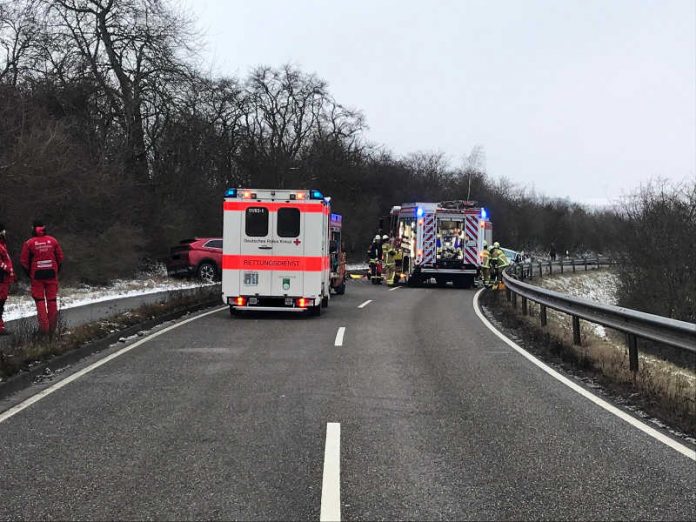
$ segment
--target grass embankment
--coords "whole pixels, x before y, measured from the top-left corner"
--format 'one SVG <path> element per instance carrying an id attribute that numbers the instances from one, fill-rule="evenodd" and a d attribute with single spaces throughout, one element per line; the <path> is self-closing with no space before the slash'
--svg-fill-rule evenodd
<path id="1" fill-rule="evenodd" d="M 146 305 L 110 318 L 71 328 L 61 323 L 53 335 L 43 335 L 36 330 L 36 317 L 16 321 L 12 327 L 12 336 L 4 342 L 0 350 L 0 377 L 4 379 L 24 370 L 28 370 L 37 363 L 49 360 L 57 356 L 68 353 L 95 342 L 124 332 L 131 328 L 145 325 L 154 321 L 185 312 L 197 306 L 212 304 L 219 300 L 219 287 L 203 287 L 196 291 L 183 296 L 174 297 L 165 302 Z"/>
<path id="2" fill-rule="evenodd" d="M 606 389 L 621 398 L 623 402 L 636 405 L 644 412 L 685 433 L 696 438 L 696 357 L 679 356 L 679 364 L 653 354 L 669 351 L 669 347 L 662 347 L 642 342 L 639 348 L 639 371 L 635 374 L 629 370 L 628 352 L 623 334 L 602 329 L 581 321 L 581 346 L 572 345 L 572 326 L 570 316 L 547 309 L 547 327 L 541 328 L 538 306 L 530 302 L 528 315 L 523 315 L 520 303 L 515 309 L 505 298 L 505 292 L 486 292 L 482 302 L 491 314 L 506 327 L 514 330 L 524 339 L 526 348 L 545 359 L 563 366 L 571 372 L 579 372 L 594 379 Z"/>

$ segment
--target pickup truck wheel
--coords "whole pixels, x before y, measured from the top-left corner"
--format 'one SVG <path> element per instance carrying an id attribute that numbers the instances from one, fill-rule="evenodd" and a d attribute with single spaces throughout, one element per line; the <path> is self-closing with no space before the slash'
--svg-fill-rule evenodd
<path id="1" fill-rule="evenodd" d="M 207 261 L 203 261 L 198 267 L 197 272 L 197 276 L 202 282 L 207 283 L 212 283 L 216 281 L 217 275 L 217 269 L 214 263 Z"/>

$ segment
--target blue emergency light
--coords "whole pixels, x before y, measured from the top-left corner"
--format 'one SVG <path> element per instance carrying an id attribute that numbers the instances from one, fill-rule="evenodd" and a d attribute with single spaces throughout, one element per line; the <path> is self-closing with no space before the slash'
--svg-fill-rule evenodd
<path id="1" fill-rule="evenodd" d="M 325 199 L 321 191 L 317 190 L 311 190 L 310 193 L 310 199 L 319 200 Z"/>
<path id="2" fill-rule="evenodd" d="M 481 208 L 481 219 L 487 219 L 488 215 L 486 210 L 485 208 Z"/>
<path id="3" fill-rule="evenodd" d="M 422 217 L 424 213 L 424 212 L 422 207 L 418 207 L 416 212 L 416 216 L 418 217 Z"/>
<path id="4" fill-rule="evenodd" d="M 237 189 L 235 188 L 228 188 L 225 193 L 225 197 L 237 197 Z"/>

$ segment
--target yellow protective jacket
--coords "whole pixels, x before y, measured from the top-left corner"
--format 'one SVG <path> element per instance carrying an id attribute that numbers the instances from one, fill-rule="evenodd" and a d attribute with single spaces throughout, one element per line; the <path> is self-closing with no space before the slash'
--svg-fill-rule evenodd
<path id="1" fill-rule="evenodd" d="M 487 248 L 484 248 L 481 253 L 480 255 L 481 261 L 481 266 L 484 268 L 489 268 L 490 266 L 490 253 Z"/>
<path id="2" fill-rule="evenodd" d="M 499 248 L 492 248 L 490 255 L 490 260 L 496 260 L 496 264 L 497 268 L 501 269 L 508 266 L 510 263 L 507 257 L 503 251 Z"/>

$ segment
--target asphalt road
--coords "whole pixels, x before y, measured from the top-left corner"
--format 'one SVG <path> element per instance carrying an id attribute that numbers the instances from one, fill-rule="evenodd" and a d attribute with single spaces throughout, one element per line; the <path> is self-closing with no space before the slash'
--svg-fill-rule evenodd
<path id="1" fill-rule="evenodd" d="M 540 370 L 493 335 L 473 313 L 473 291 L 449 289 L 388 289 L 356 282 L 318 318 L 270 315 L 232 318 L 223 310 L 170 330 L 81 377 L 0 423 L 0 519 L 320 519 L 326 423 L 340 423 L 340 511 L 343 519 L 696 519 L 696 463 L 600 408 Z M 25 395 L 0 403 L 0 410 L 7 409 Z M 338 328 L 345 327 L 342 346 L 336 346 Z"/>

